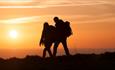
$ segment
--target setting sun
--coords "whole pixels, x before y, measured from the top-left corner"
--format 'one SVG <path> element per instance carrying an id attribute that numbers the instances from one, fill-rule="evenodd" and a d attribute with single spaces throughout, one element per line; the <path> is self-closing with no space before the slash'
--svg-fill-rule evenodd
<path id="1" fill-rule="evenodd" d="M 16 38 L 17 36 L 17 31 L 15 30 L 13 30 L 9 32 L 9 36 L 12 38 Z"/>

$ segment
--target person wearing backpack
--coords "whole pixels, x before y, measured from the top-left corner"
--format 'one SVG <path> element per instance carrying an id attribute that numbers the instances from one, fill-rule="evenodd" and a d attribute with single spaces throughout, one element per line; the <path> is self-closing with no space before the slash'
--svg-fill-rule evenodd
<path id="1" fill-rule="evenodd" d="M 54 42 L 53 55 L 55 57 L 57 52 L 57 49 L 59 44 L 62 43 L 63 46 L 64 48 L 65 52 L 68 57 L 70 55 L 70 52 L 69 52 L 68 46 L 67 46 L 67 37 L 69 37 L 71 34 L 70 34 L 71 32 L 68 33 L 68 30 L 71 31 L 71 28 L 70 27 L 66 27 L 69 26 L 71 24 L 67 21 L 67 22 L 65 22 L 57 17 L 54 17 L 55 27 L 56 27 L 56 35 L 57 35 L 57 37 L 54 44 Z M 67 30 L 66 30 L 67 29 Z M 70 30 L 69 29 L 70 29 Z"/>

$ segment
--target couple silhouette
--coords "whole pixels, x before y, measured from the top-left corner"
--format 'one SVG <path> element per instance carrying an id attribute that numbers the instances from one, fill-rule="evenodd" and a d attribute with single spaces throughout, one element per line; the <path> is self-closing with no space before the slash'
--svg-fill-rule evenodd
<path id="1" fill-rule="evenodd" d="M 72 36 L 72 31 L 70 26 L 70 22 L 66 21 L 65 22 L 61 19 L 57 18 L 59 17 L 54 17 L 54 19 L 53 19 L 55 23 L 55 26 L 49 25 L 48 22 L 45 22 L 44 24 L 42 33 L 39 45 L 42 46 L 40 45 L 44 45 L 45 49 L 44 47 L 43 54 L 43 58 L 45 58 L 46 54 L 46 52 L 47 50 L 50 56 L 51 57 L 55 57 L 57 52 L 57 49 L 60 43 L 62 43 L 63 46 L 65 51 L 66 55 L 70 55 L 69 50 L 67 46 L 67 39 L 71 34 Z M 52 55 L 51 48 L 51 47 L 54 42 L 53 53 Z"/>

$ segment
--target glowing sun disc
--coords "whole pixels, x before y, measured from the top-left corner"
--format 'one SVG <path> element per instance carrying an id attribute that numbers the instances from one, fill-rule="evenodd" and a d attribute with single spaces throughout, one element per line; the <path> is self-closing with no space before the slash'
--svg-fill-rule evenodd
<path id="1" fill-rule="evenodd" d="M 16 30 L 13 30 L 9 32 L 9 36 L 12 38 L 16 38 L 18 33 L 17 32 Z"/>

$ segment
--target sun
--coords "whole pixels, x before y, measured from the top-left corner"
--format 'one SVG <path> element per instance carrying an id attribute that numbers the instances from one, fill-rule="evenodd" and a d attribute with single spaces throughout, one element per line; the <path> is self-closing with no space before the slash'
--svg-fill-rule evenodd
<path id="1" fill-rule="evenodd" d="M 16 30 L 12 30 L 9 32 L 9 36 L 14 39 L 15 38 L 17 38 L 18 32 Z"/>

